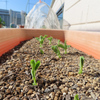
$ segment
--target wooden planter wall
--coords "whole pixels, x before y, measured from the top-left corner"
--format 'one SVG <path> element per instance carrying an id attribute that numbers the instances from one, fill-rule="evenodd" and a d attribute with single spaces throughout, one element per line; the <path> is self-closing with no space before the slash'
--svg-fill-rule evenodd
<path id="1" fill-rule="evenodd" d="M 100 59 L 100 33 L 98 32 L 87 32 L 83 31 L 85 32 L 81 31 L 67 31 L 65 34 L 65 39 L 68 43 L 70 45 L 73 47 L 86 53 L 89 55 L 90 55 L 97 59 Z"/>
<path id="2" fill-rule="evenodd" d="M 96 32 L 88 32 L 76 31 L 60 30 L 52 30 L 36 29 L 0 29 L 0 56 L 6 52 L 13 48 L 17 45 L 22 41 L 30 39 L 34 37 L 37 37 L 41 35 L 46 35 L 54 37 L 52 38 L 60 39 L 63 43 L 66 40 L 69 45 L 73 46 L 73 47 L 82 51 L 88 54 L 93 56 L 94 58 L 99 59 L 100 59 L 100 33 Z"/>
<path id="3" fill-rule="evenodd" d="M 13 48 L 17 45 L 22 41 L 31 39 L 31 38 L 40 36 L 41 35 L 46 35 L 47 33 L 48 36 L 52 36 L 54 38 L 61 39 L 59 40 L 64 41 L 64 31 L 60 30 L 44 30 L 40 29 L 42 30 L 32 29 L 0 29 L 0 56 L 6 52 Z"/>

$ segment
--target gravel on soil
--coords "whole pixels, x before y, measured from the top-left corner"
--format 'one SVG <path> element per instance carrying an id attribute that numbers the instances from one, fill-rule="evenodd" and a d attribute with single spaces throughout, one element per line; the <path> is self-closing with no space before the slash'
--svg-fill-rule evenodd
<path id="1" fill-rule="evenodd" d="M 61 47 L 59 49 L 61 53 L 61 58 L 58 58 L 56 54 L 52 51 L 51 46 L 53 45 L 57 45 L 57 39 L 53 39 L 51 45 L 49 45 L 49 40 L 45 39 L 42 50 L 44 51 L 44 55 L 40 53 L 39 42 L 34 38 L 25 43 L 25 44 L 18 49 L 13 51 L 12 55 L 7 58 L 9 59 L 0 59 L 1 60 L 5 60 L 5 63 L 4 61 L 0 61 L 1 62 L 0 67 L 0 100 L 74 100 L 74 96 L 78 93 L 80 100 L 100 100 L 100 60 L 95 59 L 91 56 L 87 55 L 84 53 L 72 47 L 68 48 L 67 52 L 69 53 L 65 54 L 64 55 L 64 51 Z M 41 64 L 39 68 L 36 73 L 36 79 L 38 84 L 37 86 L 33 86 L 32 84 L 33 82 L 31 74 L 31 70 L 30 61 L 32 59 L 41 61 Z M 84 56 L 85 59 L 83 68 L 83 72 L 80 76 L 78 73 L 79 67 L 80 56 Z M 63 44 L 62 42 L 59 43 Z"/>

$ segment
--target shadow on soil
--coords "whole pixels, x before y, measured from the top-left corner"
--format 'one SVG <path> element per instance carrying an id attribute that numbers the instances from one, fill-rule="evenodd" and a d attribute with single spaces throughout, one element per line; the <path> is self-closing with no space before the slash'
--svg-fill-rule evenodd
<path id="1" fill-rule="evenodd" d="M 96 77 L 100 77 L 100 73 L 96 72 L 97 73 L 91 73 L 93 74 L 85 72 L 84 74 L 88 75 L 89 76 Z"/>
<path id="2" fill-rule="evenodd" d="M 5 62 L 6 62 L 6 60 L 10 59 L 12 54 L 14 53 L 14 51 L 18 50 L 29 40 L 24 41 L 20 42 L 20 44 L 16 46 L 12 49 L 7 52 L 0 57 L 0 65 Z"/>
<path id="3" fill-rule="evenodd" d="M 86 56 L 86 54 L 84 54 L 77 52 L 73 52 L 75 53 L 67 53 L 67 55 L 75 55 L 73 56 L 77 55 L 82 56 Z"/>

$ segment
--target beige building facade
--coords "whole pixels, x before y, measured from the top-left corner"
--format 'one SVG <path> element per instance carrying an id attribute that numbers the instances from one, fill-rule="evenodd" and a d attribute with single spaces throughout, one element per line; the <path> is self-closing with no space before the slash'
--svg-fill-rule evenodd
<path id="1" fill-rule="evenodd" d="M 100 0 L 52 0 L 51 9 L 52 7 L 53 11 L 57 14 L 62 29 L 76 30 L 85 31 L 100 31 Z"/>

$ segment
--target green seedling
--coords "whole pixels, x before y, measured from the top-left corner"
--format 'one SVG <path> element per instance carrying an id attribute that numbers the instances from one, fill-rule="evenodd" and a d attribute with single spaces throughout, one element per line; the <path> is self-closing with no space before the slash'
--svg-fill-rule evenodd
<path id="1" fill-rule="evenodd" d="M 58 40 L 58 46 L 60 44 L 60 40 Z"/>
<path id="2" fill-rule="evenodd" d="M 41 37 L 36 37 L 36 38 L 40 43 L 40 47 L 44 47 L 42 45 L 44 41 L 44 40 L 43 36 L 39 36 Z"/>
<path id="3" fill-rule="evenodd" d="M 51 42 L 53 38 L 54 37 L 49 37 L 48 40 L 49 40 L 49 44 L 51 44 Z"/>
<path id="4" fill-rule="evenodd" d="M 74 96 L 74 100 L 79 100 L 78 94 L 77 94 Z"/>
<path id="5" fill-rule="evenodd" d="M 59 48 L 58 50 L 58 46 L 53 46 L 51 47 L 53 51 L 57 54 L 57 57 L 58 55 L 60 59 L 61 58 Z"/>
<path id="6" fill-rule="evenodd" d="M 84 57 L 82 55 L 80 58 L 80 66 L 79 64 L 80 68 L 78 73 L 81 74 L 82 74 L 82 71 L 84 63 Z"/>
<path id="7" fill-rule="evenodd" d="M 45 36 L 36 37 L 36 38 L 40 43 L 40 47 L 43 47 L 43 43 L 45 39 L 47 36 L 48 35 L 43 35 Z"/>
<path id="8" fill-rule="evenodd" d="M 43 38 L 44 39 L 49 35 L 44 35 Z"/>
<path id="9" fill-rule="evenodd" d="M 43 54 L 44 54 L 43 50 L 41 49 L 40 48 L 40 53 Z"/>
<path id="10" fill-rule="evenodd" d="M 31 72 L 32 78 L 33 81 L 34 79 L 34 83 L 31 84 L 35 86 L 37 85 L 36 80 L 36 76 L 35 78 L 36 72 L 36 71 L 39 67 L 40 65 L 40 61 L 37 61 L 36 63 L 36 61 L 32 59 L 30 62 L 32 68 Z"/>
<path id="11" fill-rule="evenodd" d="M 66 42 L 65 40 L 64 45 L 60 44 L 58 44 L 58 47 L 60 47 L 64 49 L 65 50 L 65 54 L 67 54 L 67 50 L 70 46 L 71 45 L 67 45 Z"/>
<path id="12" fill-rule="evenodd" d="M 40 47 L 44 47 L 42 45 L 44 41 L 43 38 L 43 36 L 39 36 L 41 37 L 36 37 L 36 38 L 40 43 Z"/>

